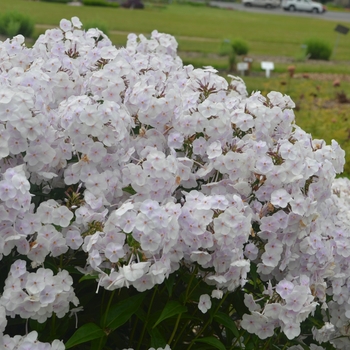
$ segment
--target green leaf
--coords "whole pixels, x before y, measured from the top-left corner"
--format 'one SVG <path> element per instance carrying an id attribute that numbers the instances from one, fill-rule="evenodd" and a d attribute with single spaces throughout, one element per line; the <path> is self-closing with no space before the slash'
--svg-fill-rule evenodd
<path id="1" fill-rule="evenodd" d="M 103 337 L 106 335 L 104 331 L 97 325 L 93 323 L 88 323 L 77 329 L 77 330 L 67 342 L 65 345 L 66 349 L 72 348 L 73 346 L 90 341 L 96 339 Z"/>
<path id="2" fill-rule="evenodd" d="M 122 190 L 132 195 L 136 194 L 136 191 L 133 189 L 131 185 L 128 186 L 123 188 L 122 189 Z"/>
<path id="3" fill-rule="evenodd" d="M 258 276 L 257 269 L 257 265 L 251 262 L 250 265 L 250 273 L 253 283 L 254 289 L 256 288 L 257 284 Z"/>
<path id="4" fill-rule="evenodd" d="M 240 337 L 240 335 L 236 325 L 234 321 L 226 314 L 222 312 L 216 312 L 213 318 L 214 318 L 215 321 L 223 325 L 232 332 L 237 339 L 241 338 Z"/>
<path id="5" fill-rule="evenodd" d="M 102 326 L 109 328 L 112 331 L 116 329 L 122 325 L 129 320 L 132 315 L 137 311 L 146 295 L 146 293 L 140 293 L 128 298 L 123 300 L 110 308 L 107 315 L 106 324 Z M 104 315 L 102 319 L 105 319 L 105 315 Z"/>
<path id="6" fill-rule="evenodd" d="M 173 288 L 175 284 L 176 273 L 171 274 L 167 279 L 166 278 L 164 282 L 166 287 L 168 291 L 168 293 L 170 297 L 172 296 Z"/>
<path id="7" fill-rule="evenodd" d="M 152 329 L 149 333 L 151 337 L 151 347 L 155 348 L 155 349 L 159 348 L 163 348 L 165 347 L 167 342 L 166 341 L 161 332 L 156 328 L 157 329 Z"/>
<path id="8" fill-rule="evenodd" d="M 139 319 L 140 321 L 145 322 L 145 321 L 147 317 L 147 316 L 146 312 L 141 308 L 139 308 L 135 313 L 135 314 Z"/>
<path id="9" fill-rule="evenodd" d="M 204 337 L 206 338 L 201 338 L 194 341 L 197 342 L 201 342 L 207 344 L 208 344 L 213 347 L 220 350 L 226 350 L 226 348 L 223 343 L 216 338 L 214 337 Z"/>
<path id="10" fill-rule="evenodd" d="M 176 315 L 183 313 L 187 311 L 187 307 L 184 306 L 177 301 L 169 301 L 165 306 L 160 316 L 156 322 L 153 327 L 154 328 L 161 322 L 164 320 Z"/>
<path id="11" fill-rule="evenodd" d="M 85 280 L 94 280 L 98 279 L 98 276 L 96 275 L 92 275 L 88 274 L 83 276 L 79 279 L 79 283 Z"/>

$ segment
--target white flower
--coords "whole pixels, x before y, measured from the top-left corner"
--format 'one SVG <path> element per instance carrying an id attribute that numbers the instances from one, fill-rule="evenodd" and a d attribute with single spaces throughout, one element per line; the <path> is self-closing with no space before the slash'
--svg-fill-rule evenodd
<path id="1" fill-rule="evenodd" d="M 65 32 L 70 31 L 72 28 L 72 24 L 69 20 L 63 19 L 60 22 L 60 28 Z"/>
<path id="2" fill-rule="evenodd" d="M 278 206 L 284 208 L 288 205 L 289 202 L 292 198 L 290 194 L 284 189 L 282 188 L 283 189 L 279 189 L 272 192 L 271 197 L 271 203 L 276 206 Z"/>
<path id="3" fill-rule="evenodd" d="M 210 144 L 207 150 L 208 158 L 211 159 L 215 158 L 221 155 L 222 154 L 222 150 L 220 141 L 214 141 L 214 142 Z"/>
<path id="4" fill-rule="evenodd" d="M 207 294 L 203 294 L 202 296 L 201 294 L 198 305 L 199 310 L 203 313 L 205 313 L 210 309 L 212 304 L 210 298 L 211 297 Z"/>
<path id="5" fill-rule="evenodd" d="M 218 289 L 214 290 L 213 290 L 211 294 L 211 297 L 214 298 L 218 299 L 222 299 L 223 295 L 223 291 Z"/>
<path id="6" fill-rule="evenodd" d="M 78 17 L 75 16 L 71 18 L 72 23 L 75 28 L 79 28 L 79 30 L 82 26 L 82 24 Z"/>

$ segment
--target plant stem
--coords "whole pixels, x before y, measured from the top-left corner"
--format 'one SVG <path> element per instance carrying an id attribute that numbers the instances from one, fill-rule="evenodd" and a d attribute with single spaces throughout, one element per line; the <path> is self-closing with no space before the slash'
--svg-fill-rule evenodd
<path id="1" fill-rule="evenodd" d="M 196 266 L 191 276 L 191 278 L 186 289 L 184 304 L 186 303 L 190 295 L 191 295 L 193 291 L 193 289 L 189 295 L 189 293 L 190 287 L 195 276 L 196 276 L 197 272 L 197 266 Z M 196 284 L 195 288 L 197 286 Z"/>
<path id="2" fill-rule="evenodd" d="M 103 348 L 104 343 L 103 345 L 104 341 L 104 340 L 106 336 L 102 336 L 100 339 L 99 343 L 98 350 L 102 350 Z"/>
<path id="3" fill-rule="evenodd" d="M 186 329 L 192 329 L 192 327 L 188 326 L 191 324 L 191 320 L 189 320 L 182 328 L 181 332 L 178 335 L 177 340 L 176 338 L 175 342 L 173 346 L 173 349 L 176 349 L 176 346 L 183 333 Z"/>
<path id="4" fill-rule="evenodd" d="M 231 348 L 232 350 L 236 344 L 238 343 L 236 342 L 239 342 L 239 346 L 242 348 L 241 338 L 236 338 L 236 339 L 232 345 Z M 242 335 L 242 336 L 244 339 L 243 335 L 246 333 L 245 329 Z"/>
<path id="5" fill-rule="evenodd" d="M 195 337 L 191 342 L 188 348 L 188 350 L 190 350 L 194 344 L 196 339 L 198 339 L 205 330 L 209 325 L 212 321 L 212 317 L 211 316 L 205 324 L 204 327 L 201 328 Z M 213 314 L 214 316 L 216 313 L 223 303 L 228 295 L 229 295 L 229 293 L 225 293 L 225 294 L 216 308 Z"/>
<path id="6" fill-rule="evenodd" d="M 168 344 L 172 344 L 171 343 L 176 333 L 177 329 L 179 325 L 180 320 L 182 315 L 182 313 L 181 313 L 179 314 L 178 315 L 176 321 L 175 326 L 171 335 L 169 339 Z"/>
<path id="7" fill-rule="evenodd" d="M 110 308 L 112 301 L 114 297 L 115 291 L 117 290 L 113 290 L 113 292 L 112 292 L 108 302 L 105 314 L 104 319 L 102 324 L 103 328 L 106 327 L 107 318 L 108 316 L 108 312 Z"/>
<path id="8" fill-rule="evenodd" d="M 105 301 L 105 298 L 106 290 L 104 287 L 103 289 L 101 302 L 100 313 L 100 320 L 102 320 L 103 313 L 103 309 Z"/>
<path id="9" fill-rule="evenodd" d="M 270 343 L 273 338 L 271 336 L 269 339 L 265 344 L 263 350 L 265 350 L 269 349 L 269 347 Z"/>
<path id="10" fill-rule="evenodd" d="M 198 281 L 191 291 L 187 296 L 186 300 L 189 299 L 189 298 L 193 292 L 194 292 L 197 287 L 202 281 L 202 279 L 198 280 Z M 206 276 L 203 277 L 203 278 L 204 279 Z"/>
<path id="11" fill-rule="evenodd" d="M 183 303 L 184 307 L 185 306 L 189 297 L 193 291 L 190 294 L 189 292 L 192 282 L 197 273 L 197 267 L 196 267 L 193 272 L 192 274 L 189 282 L 186 289 L 185 296 Z M 176 321 L 175 326 L 171 335 L 168 341 L 169 346 L 174 338 L 179 325 L 182 314 L 181 312 L 180 314 L 178 314 Z"/>
<path id="12" fill-rule="evenodd" d="M 154 291 L 152 295 L 151 301 L 147 312 L 146 319 L 143 326 L 140 338 L 138 344 L 137 349 L 135 350 L 139 350 L 141 346 L 145 332 L 147 327 L 147 322 L 148 324 L 149 317 L 154 300 L 155 296 L 158 291 L 158 284 L 154 289 Z"/>
<path id="13" fill-rule="evenodd" d="M 52 318 L 52 324 L 51 328 L 50 333 L 51 338 L 53 339 L 55 338 L 54 335 L 56 328 L 56 315 L 57 314 L 53 313 Z"/>
<path id="14" fill-rule="evenodd" d="M 132 347 L 133 341 L 134 336 L 138 322 L 139 318 L 136 316 L 135 315 L 135 320 L 131 333 L 129 341 L 129 347 Z"/>
<path id="15" fill-rule="evenodd" d="M 115 289 L 111 294 L 110 298 L 109 299 L 105 313 L 105 315 L 103 321 L 101 325 L 105 330 L 106 326 L 107 320 L 109 310 L 113 300 L 115 292 Z M 101 350 L 103 349 L 104 341 L 104 340 L 107 335 L 109 333 L 105 331 L 106 336 L 102 336 L 100 339 L 98 349 Z M 104 299 L 105 294 L 105 290 L 104 289 L 103 297 Z M 102 316 L 102 312 L 101 313 L 101 318 Z M 103 304 L 102 302 L 101 307 Z M 102 311 L 102 309 L 100 310 Z"/>

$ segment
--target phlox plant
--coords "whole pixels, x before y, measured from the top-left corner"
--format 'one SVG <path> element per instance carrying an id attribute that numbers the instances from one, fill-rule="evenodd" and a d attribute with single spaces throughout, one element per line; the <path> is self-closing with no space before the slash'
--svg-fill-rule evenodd
<path id="1" fill-rule="evenodd" d="M 230 83 L 209 66 L 199 70 L 182 64 L 174 37 L 154 31 L 150 38 L 130 34 L 125 48 L 116 49 L 106 35 L 97 29 L 81 30 L 80 19 L 61 20 L 59 28 L 47 30 L 29 49 L 20 35 L 0 43 L 0 265 L 0 349 L 7 349 L 249 349 L 348 349 L 350 345 L 350 275 L 349 180 L 335 177 L 344 167 L 344 152 L 335 140 L 329 145 L 312 137 L 295 124 L 292 99 L 278 92 L 271 92 L 266 97 L 257 92 L 248 96 L 243 80 L 230 76 Z"/>

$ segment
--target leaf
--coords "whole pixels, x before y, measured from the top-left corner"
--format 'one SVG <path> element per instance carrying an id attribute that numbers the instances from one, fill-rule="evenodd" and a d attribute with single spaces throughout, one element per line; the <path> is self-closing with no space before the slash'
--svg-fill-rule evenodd
<path id="1" fill-rule="evenodd" d="M 132 195 L 136 194 L 136 191 L 133 189 L 131 185 L 128 186 L 123 188 L 122 189 L 122 190 Z"/>
<path id="2" fill-rule="evenodd" d="M 155 328 L 158 324 L 164 320 L 176 315 L 179 314 L 183 313 L 187 311 L 187 307 L 184 306 L 177 301 L 169 301 L 165 306 L 160 316 L 154 325 L 153 328 Z"/>
<path id="3" fill-rule="evenodd" d="M 151 337 L 151 346 L 156 349 L 159 348 L 163 348 L 165 347 L 167 342 L 166 341 L 161 332 L 157 329 L 152 329 L 149 333 Z"/>
<path id="4" fill-rule="evenodd" d="M 171 274 L 167 279 L 166 278 L 164 282 L 166 287 L 168 291 L 169 296 L 171 297 L 172 295 L 173 288 L 175 284 L 174 282 L 176 277 L 176 273 Z"/>
<path id="5" fill-rule="evenodd" d="M 135 314 L 139 319 L 140 320 L 143 322 L 145 322 L 147 315 L 145 311 L 143 309 L 139 308 L 135 313 Z"/>
<path id="6" fill-rule="evenodd" d="M 257 286 L 258 276 L 257 269 L 257 265 L 253 263 L 250 263 L 250 274 L 253 282 L 254 290 Z"/>
<path id="7" fill-rule="evenodd" d="M 79 279 L 79 283 L 85 280 L 94 280 L 98 279 L 98 276 L 96 275 L 92 275 L 88 274 L 83 276 Z"/>
<path id="8" fill-rule="evenodd" d="M 204 337 L 206 338 L 201 338 L 194 341 L 197 342 L 201 342 L 207 344 L 208 344 L 213 347 L 220 350 L 226 350 L 226 348 L 223 343 L 216 338 L 214 337 Z"/>
<path id="9" fill-rule="evenodd" d="M 140 293 L 128 298 L 123 300 L 110 308 L 107 315 L 106 324 L 102 326 L 109 328 L 112 331 L 116 329 L 122 325 L 129 320 L 132 315 L 137 311 L 146 295 L 146 293 Z M 104 315 L 102 319 L 105 319 L 105 315 Z"/>
<path id="10" fill-rule="evenodd" d="M 216 313 L 213 318 L 214 318 L 215 321 L 223 325 L 232 332 L 237 339 L 240 339 L 240 335 L 236 325 L 234 321 L 226 314 L 222 312 L 216 312 Z"/>
<path id="11" fill-rule="evenodd" d="M 77 330 L 67 342 L 65 345 L 66 349 L 72 348 L 73 346 L 90 341 L 96 339 L 103 337 L 106 335 L 104 331 L 97 325 L 94 323 L 88 323 L 77 329 Z"/>

